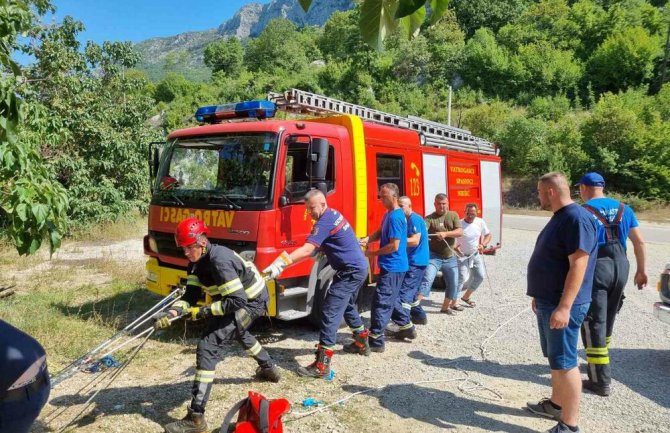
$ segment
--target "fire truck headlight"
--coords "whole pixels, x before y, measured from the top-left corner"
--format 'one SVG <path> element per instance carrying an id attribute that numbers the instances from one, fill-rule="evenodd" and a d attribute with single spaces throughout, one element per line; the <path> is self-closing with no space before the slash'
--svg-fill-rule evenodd
<path id="1" fill-rule="evenodd" d="M 150 250 L 155 253 L 158 253 L 158 246 L 156 241 L 154 237 L 153 236 L 149 236 L 148 243 Z"/>

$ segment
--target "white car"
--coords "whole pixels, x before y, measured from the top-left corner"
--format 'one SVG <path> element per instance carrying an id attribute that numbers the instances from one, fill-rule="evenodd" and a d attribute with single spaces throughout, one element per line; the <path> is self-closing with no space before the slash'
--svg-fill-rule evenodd
<path id="1" fill-rule="evenodd" d="M 665 270 L 661 274 L 658 284 L 658 291 L 662 302 L 656 302 L 654 305 L 654 315 L 664 322 L 670 324 L 670 263 L 665 265 Z"/>

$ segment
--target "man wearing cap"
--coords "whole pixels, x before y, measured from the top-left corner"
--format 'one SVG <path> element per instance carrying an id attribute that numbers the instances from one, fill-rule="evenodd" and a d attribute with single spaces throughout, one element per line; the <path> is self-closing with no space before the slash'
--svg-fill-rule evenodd
<path id="1" fill-rule="evenodd" d="M 629 275 L 629 264 L 626 253 L 626 239 L 630 238 L 633 244 L 637 267 L 633 282 L 641 290 L 647 283 L 647 275 L 645 271 L 645 246 L 638 222 L 632 209 L 619 201 L 606 197 L 604 193 L 605 180 L 598 172 L 588 172 L 578 181 L 580 195 L 585 203 L 584 207 L 591 213 L 596 221 L 598 241 L 598 252 L 593 285 L 591 306 L 581 330 L 582 339 L 586 349 L 588 380 L 583 381 L 583 388 L 601 396 L 608 396 L 611 392 L 611 372 L 608 348 L 610 344 L 615 316 L 621 307 L 624 298 L 623 291 Z"/>

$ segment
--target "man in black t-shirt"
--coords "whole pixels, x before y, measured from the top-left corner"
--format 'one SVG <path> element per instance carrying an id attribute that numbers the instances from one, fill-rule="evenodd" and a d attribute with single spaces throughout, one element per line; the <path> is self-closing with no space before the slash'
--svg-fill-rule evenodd
<path id="1" fill-rule="evenodd" d="M 561 433 L 580 432 L 578 425 L 579 405 L 581 393 L 581 378 L 578 368 L 577 348 L 580 328 L 590 305 L 597 244 L 595 224 L 590 214 L 571 200 L 568 182 L 562 173 L 552 172 L 541 177 L 538 183 L 538 194 L 542 208 L 554 212 L 552 217 L 539 235 L 528 265 L 527 277 L 528 281 L 527 294 L 532 297 L 532 309 L 536 313 L 542 351 L 550 363 L 552 392 L 550 398 L 543 399 L 536 403 L 528 403 L 527 408 L 532 412 L 544 417 L 556 419 L 558 423 L 549 433 Z"/>

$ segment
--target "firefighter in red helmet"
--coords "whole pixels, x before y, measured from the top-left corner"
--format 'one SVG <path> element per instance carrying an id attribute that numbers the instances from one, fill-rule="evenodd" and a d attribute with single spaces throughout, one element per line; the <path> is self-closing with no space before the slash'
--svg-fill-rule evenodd
<path id="1" fill-rule="evenodd" d="M 172 305 L 171 310 L 155 315 L 155 327 L 160 328 L 170 326 L 169 318 L 188 312 L 193 319 L 208 319 L 208 327 L 197 346 L 196 359 L 196 373 L 192 388 L 192 399 L 184 419 L 165 425 L 167 433 L 196 433 L 208 431 L 204 414 L 214 378 L 216 365 L 222 359 L 225 342 L 236 339 L 258 363 L 257 375 L 260 379 L 276 382 L 280 381 L 280 372 L 266 351 L 248 330 L 255 319 L 265 313 L 269 297 L 265 282 L 253 264 L 243 259 L 235 252 L 223 246 L 211 244 L 207 238 L 209 230 L 199 218 L 187 218 L 179 223 L 175 232 L 176 243 L 184 252 L 189 261 L 187 272 L 187 287 L 184 296 Z M 203 291 L 212 297 L 212 305 L 198 308 L 197 302 Z"/>

